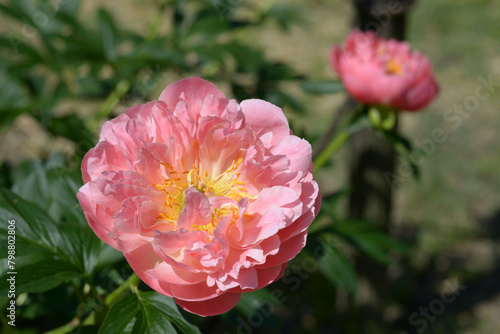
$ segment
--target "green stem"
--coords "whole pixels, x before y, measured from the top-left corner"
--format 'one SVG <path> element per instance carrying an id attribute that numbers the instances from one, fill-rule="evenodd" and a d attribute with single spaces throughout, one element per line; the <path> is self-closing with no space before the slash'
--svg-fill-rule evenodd
<path id="1" fill-rule="evenodd" d="M 326 164 L 328 160 L 346 141 L 351 135 L 370 125 L 369 117 L 367 116 L 368 106 L 362 104 L 358 106 L 356 113 L 355 112 L 345 126 L 342 126 L 343 130 L 335 136 L 327 147 L 313 160 L 314 168 L 314 174 L 322 167 Z"/>
<path id="2" fill-rule="evenodd" d="M 52 330 L 44 333 L 45 334 L 65 334 L 75 329 L 80 323 L 79 319 L 75 318 L 69 323 Z"/>
<path id="3" fill-rule="evenodd" d="M 350 132 L 346 129 L 341 132 L 335 137 L 333 139 L 330 143 L 319 155 L 313 162 L 314 166 L 314 170 L 315 172 L 321 168 L 328 160 L 345 142 L 350 136 Z"/>
<path id="4" fill-rule="evenodd" d="M 128 289 L 136 289 L 139 284 L 141 281 L 137 274 L 133 273 L 129 278 L 110 294 L 105 298 L 105 302 L 108 307 L 110 307 L 118 301 L 122 296 L 128 292 Z"/>

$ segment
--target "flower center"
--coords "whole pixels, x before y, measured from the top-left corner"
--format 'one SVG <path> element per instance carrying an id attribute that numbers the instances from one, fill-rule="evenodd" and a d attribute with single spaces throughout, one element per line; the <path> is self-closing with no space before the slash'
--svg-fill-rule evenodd
<path id="1" fill-rule="evenodd" d="M 194 166 L 189 171 L 185 171 L 180 174 L 168 163 L 163 163 L 169 173 L 170 177 L 164 180 L 162 184 L 155 184 L 156 189 L 166 192 L 166 197 L 165 204 L 166 212 L 159 214 L 158 220 L 166 220 L 175 224 L 185 203 L 186 199 L 185 194 L 185 190 L 192 187 L 208 197 L 213 196 L 227 197 L 237 201 L 243 198 L 253 198 L 243 186 L 244 182 L 239 181 L 241 175 L 236 171 L 243 161 L 240 152 L 233 160 L 231 165 L 226 171 L 215 177 L 209 177 L 207 172 L 203 173 L 198 167 Z M 213 231 L 217 225 L 221 218 L 232 215 L 233 219 L 237 219 L 239 215 L 238 207 L 234 205 L 227 205 L 221 208 L 215 208 L 212 213 L 212 219 L 210 223 L 206 225 L 193 225 L 190 230 L 199 231 L 206 231 L 213 235 Z"/>
<path id="2" fill-rule="evenodd" d="M 391 74 L 402 75 L 403 73 L 402 65 L 396 60 L 393 58 L 392 58 L 387 62 L 386 67 L 386 72 L 387 74 Z"/>

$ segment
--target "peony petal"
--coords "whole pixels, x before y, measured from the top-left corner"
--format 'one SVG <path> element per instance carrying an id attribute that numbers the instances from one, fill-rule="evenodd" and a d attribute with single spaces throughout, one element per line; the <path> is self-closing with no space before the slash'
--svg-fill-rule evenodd
<path id="1" fill-rule="evenodd" d="M 253 289 L 246 289 L 244 290 L 240 287 L 235 287 L 229 291 L 239 293 L 250 292 L 262 288 L 280 279 L 283 275 L 285 268 L 286 270 L 287 262 L 273 267 L 264 268 L 256 267 L 258 279 L 258 286 Z"/>
<path id="2" fill-rule="evenodd" d="M 305 231 L 287 240 L 281 244 L 280 248 L 280 252 L 276 255 L 270 256 L 266 259 L 266 263 L 261 266 L 262 268 L 266 268 L 279 265 L 289 261 L 296 256 L 305 245 L 307 236 L 307 231 Z"/>
<path id="3" fill-rule="evenodd" d="M 254 132 L 256 136 L 261 139 L 266 147 L 270 147 L 276 145 L 284 138 L 290 134 L 290 131 L 287 120 L 282 110 L 278 107 L 268 102 L 257 99 L 249 99 L 241 102 L 241 106 L 242 110 L 245 115 L 246 123 Z"/>
<path id="4" fill-rule="evenodd" d="M 198 225 L 203 226 L 209 224 L 211 221 L 211 206 L 209 201 L 207 197 L 203 194 L 196 190 L 192 186 L 185 191 L 185 203 L 183 208 L 178 218 L 177 223 L 178 228 L 182 228 L 189 229 L 194 225 Z"/>
<path id="5" fill-rule="evenodd" d="M 257 272 L 255 268 L 242 268 L 239 272 L 236 278 L 230 277 L 223 283 L 219 281 L 216 282 L 220 290 L 225 291 L 229 289 L 233 288 L 237 286 L 240 286 L 242 290 L 249 290 L 256 289 L 258 285 L 258 277 Z"/>
<path id="6" fill-rule="evenodd" d="M 240 300 L 241 294 L 228 292 L 217 297 L 201 302 L 192 302 L 181 300 L 176 299 L 176 303 L 182 308 L 187 311 L 201 316 L 212 316 L 221 314 L 226 312 L 233 308 Z"/>
<path id="7" fill-rule="evenodd" d="M 90 184 L 88 183 L 82 186 L 77 194 L 77 197 L 91 228 L 98 237 L 113 248 L 117 248 L 116 240 L 106 237 L 110 230 L 114 228 L 114 219 L 105 212 L 105 210 L 98 206 L 96 204 L 91 198 L 92 194 L 90 192 Z"/>
<path id="8" fill-rule="evenodd" d="M 278 155 L 285 155 L 288 159 L 289 163 L 286 169 L 293 171 L 312 172 L 312 166 L 311 162 L 312 156 L 312 152 L 311 145 L 307 141 L 296 136 L 290 135 L 284 139 L 276 146 L 271 150 L 272 153 Z"/>
<path id="9" fill-rule="evenodd" d="M 210 287 L 207 286 L 206 282 L 195 283 L 197 284 L 187 285 L 171 285 L 170 290 L 173 296 L 177 299 L 188 301 L 205 301 L 216 297 L 222 294 L 221 290 L 219 290 L 216 286 Z"/>
<path id="10" fill-rule="evenodd" d="M 145 283 L 153 289 L 167 296 L 172 297 L 168 284 L 163 284 L 157 279 L 152 276 L 148 275 L 147 273 L 162 261 L 159 257 L 157 257 L 153 249 L 152 244 L 147 243 L 129 252 L 125 252 L 124 255 L 130 265 L 134 271 L 141 279 Z"/>
<path id="11" fill-rule="evenodd" d="M 198 97 L 202 100 L 209 95 L 213 95 L 221 98 L 225 98 L 225 95 L 214 85 L 208 81 L 195 77 L 191 77 L 178 81 L 167 86 L 160 96 L 158 100 L 165 101 L 170 108 L 174 109 L 177 104 L 180 100 L 179 96 L 180 97 L 183 92 L 195 92 Z"/>
<path id="12" fill-rule="evenodd" d="M 274 186 L 274 187 L 263 189 L 260 193 L 259 197 L 252 203 L 249 205 L 248 212 L 251 216 L 255 213 L 264 212 L 266 208 L 271 204 L 281 207 L 285 216 L 291 220 L 298 218 L 302 213 L 302 205 L 298 193 L 288 187 L 278 186 Z"/>
<path id="13" fill-rule="evenodd" d="M 190 285 L 202 282 L 207 279 L 207 273 L 195 273 L 182 270 L 178 268 L 175 268 L 164 262 L 160 262 L 153 268 L 146 271 L 146 274 L 152 278 L 165 283 L 181 285 Z"/>
<path id="14" fill-rule="evenodd" d="M 245 223 L 244 227 L 245 229 L 240 240 L 233 240 L 234 243 L 238 245 L 238 247 L 248 247 L 270 237 L 271 236 L 276 234 L 281 229 L 287 227 L 286 219 L 282 209 L 278 206 L 273 204 L 265 208 L 265 212 L 260 216 L 253 219 Z"/>
<path id="15" fill-rule="evenodd" d="M 90 150 L 85 156 L 82 162 L 82 172 L 84 183 L 97 179 L 104 171 L 111 171 L 128 170 L 127 160 L 119 148 L 105 141 L 99 143 L 96 147 Z"/>

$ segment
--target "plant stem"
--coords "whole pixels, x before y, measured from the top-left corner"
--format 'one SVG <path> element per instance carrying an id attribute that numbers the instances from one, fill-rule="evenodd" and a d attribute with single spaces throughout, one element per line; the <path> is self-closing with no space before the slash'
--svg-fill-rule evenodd
<path id="1" fill-rule="evenodd" d="M 110 294 L 105 298 L 105 302 L 108 307 L 110 307 L 118 301 L 128 290 L 129 289 L 135 289 L 141 281 L 137 274 L 133 273 L 129 278 Z"/>
<path id="2" fill-rule="evenodd" d="M 318 156 L 313 162 L 314 166 L 314 173 L 318 170 L 327 162 L 331 155 L 333 155 L 345 142 L 350 136 L 350 132 L 346 129 L 341 132 L 335 137 L 333 139 L 330 143 Z"/>
<path id="3" fill-rule="evenodd" d="M 326 148 L 321 151 L 313 161 L 314 167 L 315 174 L 319 169 L 325 165 L 328 160 L 346 141 L 351 135 L 357 132 L 366 127 L 371 125 L 370 121 L 367 115 L 368 106 L 361 104 L 357 108 L 357 110 L 351 117 L 349 121 L 345 125 L 341 127 L 342 129 L 331 141 Z"/>
<path id="4" fill-rule="evenodd" d="M 79 319 L 75 318 L 70 322 L 69 323 L 52 330 L 44 333 L 45 334 L 64 334 L 69 332 L 75 329 L 80 323 Z"/>

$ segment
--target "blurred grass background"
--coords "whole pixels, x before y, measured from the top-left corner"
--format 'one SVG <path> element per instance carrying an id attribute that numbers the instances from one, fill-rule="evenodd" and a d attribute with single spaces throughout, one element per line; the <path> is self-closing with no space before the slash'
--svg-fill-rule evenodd
<path id="1" fill-rule="evenodd" d="M 500 2 L 493 0 L 418 0 L 409 15 L 408 39 L 414 48 L 427 55 L 432 60 L 441 91 L 438 98 L 425 112 L 401 114 L 400 130 L 409 137 L 421 141 L 431 137 L 432 130 L 442 128 L 448 136 L 421 165 L 421 181 L 409 178 L 397 189 L 392 234 L 411 243 L 410 255 L 390 265 L 389 275 L 400 279 L 393 289 L 402 288 L 406 304 L 389 303 L 384 315 L 389 322 L 396 319 L 408 327 L 407 315 L 428 304 L 440 290 L 444 281 L 456 278 L 468 289 L 433 322 L 433 333 L 496 333 L 500 325 L 500 289 L 498 283 L 500 279 L 500 118 L 496 115 L 500 105 L 500 85 L 455 129 L 443 118 L 446 112 L 474 93 L 479 84 L 478 77 L 493 76 L 493 81 L 500 82 Z M 268 59 L 288 64 L 298 73 L 313 79 L 334 79 L 327 60 L 331 45 L 341 43 L 350 31 L 354 11 L 349 1 L 283 1 L 299 8 L 300 20 L 284 32 L 274 21 L 244 31 L 237 38 L 262 49 Z M 0 134 L 0 162 L 15 166 L 25 159 L 48 156 L 52 151 L 62 151 L 69 155 L 75 150 L 74 143 L 49 133 L 31 116 L 24 114 Z M 284 108 L 296 131 L 305 133 L 312 138 L 317 138 L 325 131 L 346 97 L 342 94 L 318 97 L 304 94 L 294 81 L 279 84 L 285 91 L 303 101 L 308 114 L 296 113 Z M 83 2 L 79 15 L 85 21 L 95 20 L 96 9 L 102 6 L 108 9 L 119 24 L 140 34 L 146 34 L 152 17 L 156 15 L 153 1 L 138 2 L 133 0 L 107 1 L 88 0 Z M 346 184 L 346 149 L 334 159 L 334 166 L 318 176 L 323 192 L 331 192 Z M 103 101 L 96 100 L 74 105 L 61 105 L 58 110 L 63 114 L 69 110 L 76 110 L 83 118 L 92 115 Z M 151 87 L 150 96 L 157 96 L 166 85 L 182 77 L 183 73 L 168 71 Z M 16 22 L 2 16 L 0 32 L 7 32 L 15 28 Z M 117 114 L 135 103 L 129 101 L 118 105 L 112 113 Z M 315 326 L 305 317 L 301 322 L 314 333 Z M 236 14 L 245 17 L 252 13 L 234 7 Z M 166 22 L 159 25 L 160 33 L 169 33 Z M 230 96 L 229 86 L 221 89 Z M 362 286 L 358 298 L 363 298 Z M 260 1 L 251 1 L 265 7 Z"/>

